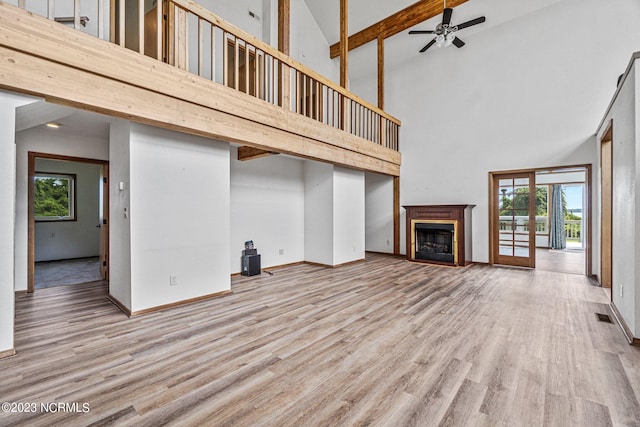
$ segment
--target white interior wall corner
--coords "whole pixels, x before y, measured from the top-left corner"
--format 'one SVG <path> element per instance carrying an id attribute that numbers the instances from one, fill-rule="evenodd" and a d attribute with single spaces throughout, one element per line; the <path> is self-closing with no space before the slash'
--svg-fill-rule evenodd
<path id="1" fill-rule="evenodd" d="M 393 177 L 380 174 L 367 172 L 365 175 L 365 246 L 367 251 L 387 253 L 393 253 L 394 247 L 393 201 L 394 181 Z"/>
<path id="2" fill-rule="evenodd" d="M 109 198 L 109 291 L 110 295 L 132 312 L 131 289 L 131 258 L 130 221 L 128 215 L 130 208 L 130 143 L 131 123 L 125 120 L 115 119 L 110 126 L 110 136 Z M 127 213 L 125 218 L 125 208 Z"/>
<path id="3" fill-rule="evenodd" d="M 636 59 L 633 66 L 632 73 L 634 80 L 635 88 L 634 92 L 635 102 L 633 106 L 635 110 L 631 113 L 634 118 L 634 133 L 633 138 L 635 149 L 636 160 L 635 165 L 635 201 L 634 205 L 635 211 L 635 228 L 634 232 L 635 248 L 635 258 L 634 263 L 635 267 L 635 283 L 632 284 L 635 296 L 635 307 L 634 312 L 635 320 L 634 335 L 637 339 L 640 334 L 640 235 L 640 141 L 640 59 Z"/>
<path id="4" fill-rule="evenodd" d="M 131 274 L 132 308 L 134 312 L 164 305 L 230 291 L 230 175 L 229 144 L 205 138 L 133 123 L 130 144 L 131 155 L 130 174 Z"/>
<path id="5" fill-rule="evenodd" d="M 0 199 L 4 201 L 0 205 L 0 352 L 11 351 L 14 347 L 15 280 L 16 200 L 17 164 L 16 166 L 17 153 L 15 129 L 16 108 L 34 101 L 31 98 L 0 91 L 0 183 Z"/>
<path id="6" fill-rule="evenodd" d="M 304 257 L 305 261 L 328 265 L 333 265 L 333 219 L 333 166 L 315 161 L 304 161 L 304 182 L 305 186 L 304 205 Z"/>
<path id="7" fill-rule="evenodd" d="M 262 269 L 304 261 L 304 243 L 305 239 L 304 220 L 305 191 L 304 176 L 304 161 L 280 155 L 276 155 L 245 161 L 237 161 L 237 148 L 231 147 L 231 265 L 231 273 L 240 273 L 240 258 L 244 242 L 252 239 L 261 257 Z"/>
<path id="8" fill-rule="evenodd" d="M 333 265 L 338 265 L 354 261 L 365 259 L 365 183 L 364 172 L 347 168 L 335 166 L 333 172 Z"/>

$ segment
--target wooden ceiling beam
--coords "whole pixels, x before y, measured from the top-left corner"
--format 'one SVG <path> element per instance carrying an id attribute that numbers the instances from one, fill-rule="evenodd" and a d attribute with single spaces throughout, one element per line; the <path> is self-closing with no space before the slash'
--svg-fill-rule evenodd
<path id="1" fill-rule="evenodd" d="M 245 146 L 238 147 L 237 156 L 238 161 L 244 161 L 251 160 L 277 154 L 279 154 L 274 152 L 252 147 Z"/>
<path id="2" fill-rule="evenodd" d="M 443 13 L 444 7 L 442 0 L 421 0 L 394 14 L 352 35 L 348 39 L 348 50 L 352 50 L 378 38 L 379 35 L 386 39 L 416 25 L 426 20 Z M 340 42 L 330 45 L 330 59 L 340 56 Z M 457 7 L 469 0 L 447 0 L 447 6 L 451 8 Z"/>

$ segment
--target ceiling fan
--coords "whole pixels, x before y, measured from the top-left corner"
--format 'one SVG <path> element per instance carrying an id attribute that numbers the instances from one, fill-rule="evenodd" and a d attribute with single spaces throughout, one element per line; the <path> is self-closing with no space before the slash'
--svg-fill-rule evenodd
<path id="1" fill-rule="evenodd" d="M 432 40 L 420 50 L 421 53 L 425 51 L 435 44 L 438 47 L 448 46 L 452 44 L 459 48 L 463 47 L 466 44 L 461 39 L 457 37 L 456 32 L 461 29 L 465 28 L 485 22 L 486 18 L 483 16 L 476 18 L 458 25 L 451 25 L 451 20 L 453 9 L 446 7 L 446 0 L 444 2 L 444 9 L 442 22 L 436 26 L 435 30 L 415 30 L 409 31 L 409 34 L 436 34 L 435 38 Z"/>

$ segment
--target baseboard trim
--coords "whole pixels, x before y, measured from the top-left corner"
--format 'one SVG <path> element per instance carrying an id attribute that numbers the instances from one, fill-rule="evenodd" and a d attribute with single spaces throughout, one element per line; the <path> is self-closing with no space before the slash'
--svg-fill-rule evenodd
<path id="1" fill-rule="evenodd" d="M 361 258 L 363 259 L 355 260 L 339 264 L 333 266 L 331 267 L 336 268 L 354 264 L 355 264 L 367 261 L 366 260 L 365 258 Z"/>
<path id="2" fill-rule="evenodd" d="M 304 261 L 305 264 L 329 268 L 337 268 L 342 267 L 353 264 L 360 263 L 366 261 L 364 258 L 339 264 L 333 265 L 331 265 L 319 263 L 307 261 Z"/>
<path id="3" fill-rule="evenodd" d="M 636 346 L 640 346 L 640 339 L 633 336 L 633 334 L 619 311 L 613 302 L 611 301 L 610 306 L 615 319 L 622 330 L 629 344 Z"/>
<path id="4" fill-rule="evenodd" d="M 274 270 L 289 267 L 297 266 L 307 264 L 303 261 L 298 261 L 300 262 L 296 262 L 278 265 L 265 268 L 264 268 L 260 271 L 268 273 L 272 270 Z"/>
<path id="5" fill-rule="evenodd" d="M 10 350 L 5 350 L 0 352 L 0 359 L 2 359 L 14 356 L 18 353 L 14 350 L 16 349 L 8 349 Z"/>
<path id="6" fill-rule="evenodd" d="M 131 317 L 131 311 L 122 303 L 116 298 L 114 297 L 110 294 L 107 294 L 107 299 L 111 302 L 119 309 L 125 314 L 129 317 Z"/>
<path id="7" fill-rule="evenodd" d="M 387 252 L 375 251 L 371 251 L 367 250 L 366 253 L 376 254 L 394 257 L 402 258 L 406 258 L 406 254 Z"/>
<path id="8" fill-rule="evenodd" d="M 163 305 L 149 308 L 147 309 L 131 312 L 130 317 L 138 316 L 155 312 L 166 310 L 180 306 L 203 301 L 215 298 L 217 298 L 232 294 L 232 290 L 228 290 L 198 297 Z"/>
<path id="9" fill-rule="evenodd" d="M 268 273 L 268 270 L 271 270 L 294 266 L 303 265 L 307 263 L 304 261 L 298 261 L 300 262 L 296 262 L 290 263 L 277 265 L 264 268 L 261 269 L 261 272 L 265 272 Z M 239 273 L 235 273 L 231 274 L 231 277 L 241 277 L 242 273 L 240 271 Z"/>
<path id="10" fill-rule="evenodd" d="M 267 271 L 283 268 L 301 265 L 308 265 L 319 266 L 329 268 L 336 268 L 346 266 L 352 264 L 363 262 L 367 259 L 364 258 L 340 264 L 335 265 L 331 265 L 320 263 L 313 262 L 309 261 L 302 261 L 262 268 L 261 272 L 269 272 Z M 399 255 L 388 253 L 379 252 L 367 251 L 367 253 L 379 254 L 384 255 L 401 258 L 405 259 L 405 255 L 401 254 Z M 233 278 L 240 277 L 243 275 L 240 273 L 232 273 L 231 276 Z"/>

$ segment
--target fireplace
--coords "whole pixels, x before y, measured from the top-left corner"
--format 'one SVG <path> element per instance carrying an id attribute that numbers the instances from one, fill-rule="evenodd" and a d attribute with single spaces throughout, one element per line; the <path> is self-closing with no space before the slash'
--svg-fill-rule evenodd
<path id="1" fill-rule="evenodd" d="M 471 260 L 471 210 L 475 205 L 424 205 L 422 206 L 403 206 L 407 211 L 407 258 L 411 261 L 443 264 L 456 266 L 469 264 Z"/>
<path id="2" fill-rule="evenodd" d="M 412 258 L 418 260 L 426 260 L 456 264 L 457 260 L 456 235 L 457 221 L 452 222 L 436 220 L 417 220 L 412 222 L 413 229 L 410 233 L 415 240 L 412 244 L 413 251 Z"/>

